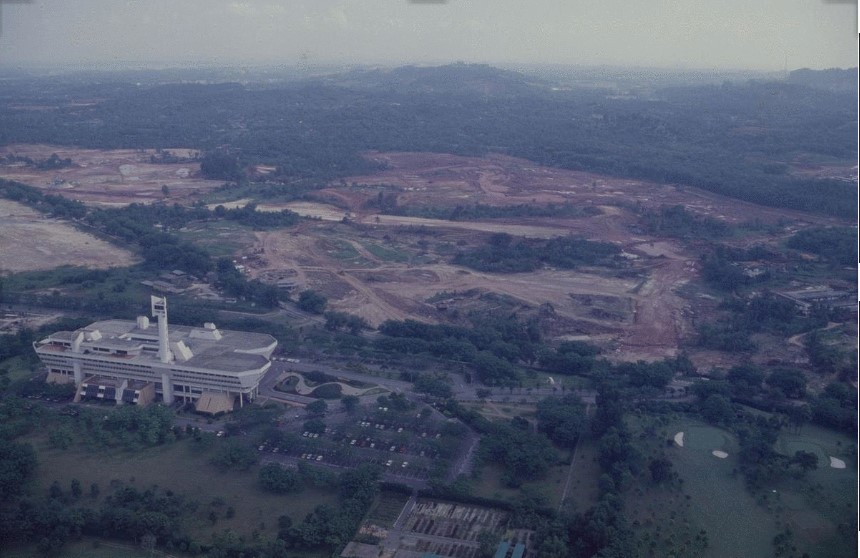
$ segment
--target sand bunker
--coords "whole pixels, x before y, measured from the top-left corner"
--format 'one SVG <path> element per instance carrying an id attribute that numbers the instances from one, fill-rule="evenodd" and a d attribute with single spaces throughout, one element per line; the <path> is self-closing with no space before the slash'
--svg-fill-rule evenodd
<path id="1" fill-rule="evenodd" d="M 830 467 L 838 469 L 842 469 L 846 468 L 846 463 L 842 460 L 832 456 L 830 456 Z"/>
<path id="2" fill-rule="evenodd" d="M 684 445 L 684 432 L 678 432 L 674 437 L 674 441 L 678 446 L 683 447 Z"/>
<path id="3" fill-rule="evenodd" d="M 727 458 L 729 454 L 725 452 L 720 450 L 714 450 L 713 449 L 712 454 L 718 458 L 723 459 Z"/>

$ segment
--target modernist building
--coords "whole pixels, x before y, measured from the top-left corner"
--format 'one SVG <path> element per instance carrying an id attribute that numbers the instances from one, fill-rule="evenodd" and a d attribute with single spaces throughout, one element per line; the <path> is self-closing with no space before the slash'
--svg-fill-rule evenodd
<path id="1" fill-rule="evenodd" d="M 266 334 L 221 330 L 210 322 L 199 328 L 186 326 L 168 326 L 166 299 L 152 296 L 152 317 L 157 318 L 157 328 L 143 315 L 135 321 L 121 320 L 100 321 L 75 331 L 61 331 L 33 344 L 35 351 L 48 370 L 48 382 L 73 383 L 77 386 L 76 398 L 113 398 L 119 403 L 141 404 L 159 396 L 164 403 L 170 404 L 177 400 L 195 403 L 198 410 L 206 412 L 230 411 L 237 397 L 240 405 L 257 397 L 260 381 L 271 365 L 270 357 L 278 342 L 271 336 Z"/>

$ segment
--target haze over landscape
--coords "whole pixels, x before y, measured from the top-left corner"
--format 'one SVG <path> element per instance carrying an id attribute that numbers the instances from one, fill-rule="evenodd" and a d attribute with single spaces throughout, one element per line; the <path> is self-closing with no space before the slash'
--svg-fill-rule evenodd
<path id="1" fill-rule="evenodd" d="M 0 0 L 0 554 L 5 558 L 199 558 L 809 558 L 858 558 L 858 89 L 856 3 L 837 0 L 534 0 L 229 0 Z"/>
<path id="2" fill-rule="evenodd" d="M 855 66 L 857 39 L 857 7 L 855 2 L 809 0 L 705 1 L 648 0 L 638 1 L 479 0 L 431 3 L 396 0 L 349 1 L 193 0 L 178 2 L 167 0 L 111 2 L 103 0 L 37 1 L 2 3 L 2 33 L 0 37 L 0 63 L 5 66 L 31 65 L 122 69 L 127 64 L 163 65 L 236 64 L 361 64 L 444 63 L 457 60 L 485 63 L 556 64 L 767 70 L 808 67 L 817 69 Z"/>

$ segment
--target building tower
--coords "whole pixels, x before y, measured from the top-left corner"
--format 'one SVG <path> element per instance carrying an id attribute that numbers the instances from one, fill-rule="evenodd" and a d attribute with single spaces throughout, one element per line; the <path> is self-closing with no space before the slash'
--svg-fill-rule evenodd
<path id="1" fill-rule="evenodd" d="M 168 363 L 172 360 L 169 345 L 167 307 L 166 297 L 161 297 L 151 296 L 151 308 L 152 316 L 158 318 L 159 358 L 162 363 Z"/>
<path id="2" fill-rule="evenodd" d="M 165 363 L 171 362 L 172 356 L 169 346 L 169 342 L 166 297 L 161 297 L 151 296 L 151 308 L 152 316 L 158 318 L 159 358 L 160 362 Z M 162 391 L 164 404 L 173 404 L 173 390 L 170 376 L 166 372 L 162 374 Z"/>

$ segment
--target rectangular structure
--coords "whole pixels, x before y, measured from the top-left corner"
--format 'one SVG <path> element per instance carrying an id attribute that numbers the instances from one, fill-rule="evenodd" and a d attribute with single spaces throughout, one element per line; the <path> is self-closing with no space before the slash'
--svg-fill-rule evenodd
<path id="1" fill-rule="evenodd" d="M 120 320 L 99 321 L 75 331 L 59 331 L 33 344 L 35 351 L 48 370 L 48 380 L 56 382 L 75 382 L 78 396 L 107 398 L 107 389 L 117 402 L 142 402 L 140 395 L 143 385 L 150 384 L 167 405 L 177 399 L 187 402 L 197 402 L 205 393 L 207 401 L 216 398 L 233 402 L 238 395 L 240 404 L 256 397 L 261 379 L 271 365 L 270 357 L 278 343 L 271 335 L 225 330 L 220 330 L 209 322 L 202 327 L 168 326 L 166 299 L 153 297 L 152 310 L 159 323 L 157 328 L 152 326 L 147 317 L 139 317 L 136 321 Z M 84 380 L 95 377 L 103 380 L 97 383 Z"/>

